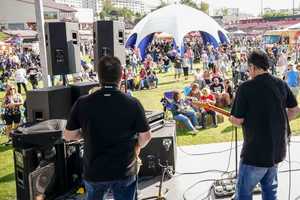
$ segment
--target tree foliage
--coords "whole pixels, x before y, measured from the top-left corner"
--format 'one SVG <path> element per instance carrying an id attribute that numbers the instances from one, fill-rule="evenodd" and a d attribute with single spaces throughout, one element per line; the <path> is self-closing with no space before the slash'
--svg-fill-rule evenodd
<path id="1" fill-rule="evenodd" d="M 196 3 L 192 0 L 180 0 L 180 3 L 191 7 L 202 11 L 206 13 L 207 14 L 209 14 L 209 4 L 207 2 L 203 1 L 201 1 L 200 5 Z"/>
<path id="2" fill-rule="evenodd" d="M 263 18 L 267 18 L 278 17 L 283 17 L 291 15 L 289 14 L 291 13 L 280 11 L 268 11 L 263 14 Z"/>

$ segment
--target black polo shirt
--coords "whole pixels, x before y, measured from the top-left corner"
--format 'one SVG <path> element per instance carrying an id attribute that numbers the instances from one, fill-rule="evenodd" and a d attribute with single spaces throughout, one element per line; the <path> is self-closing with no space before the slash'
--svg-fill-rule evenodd
<path id="1" fill-rule="evenodd" d="M 280 162 L 283 161 L 286 155 L 286 151 L 288 128 L 288 124 L 286 110 L 285 108 L 292 108 L 297 106 L 297 102 L 296 99 L 285 82 L 268 74 L 263 74 L 256 77 L 252 80 L 244 82 L 238 89 L 236 97 L 231 112 L 232 115 L 238 118 L 244 118 L 245 120 L 242 126 L 244 138 L 244 142 L 241 154 L 241 158 L 244 164 L 253 165 L 259 167 L 271 167 Z M 277 95 L 272 91 L 270 84 L 277 88 Z"/>
<path id="2" fill-rule="evenodd" d="M 76 130 L 81 128 L 81 132 L 85 142 L 83 164 L 83 173 L 85 179 L 89 181 L 103 181 L 122 180 L 129 176 L 136 175 L 136 163 L 135 146 L 137 143 L 137 134 L 141 132 L 145 132 L 150 129 L 146 119 L 143 107 L 137 99 L 128 96 L 124 94 L 119 90 L 114 87 L 109 86 L 90 95 L 79 98 L 72 108 L 71 114 L 66 127 L 67 130 Z"/>

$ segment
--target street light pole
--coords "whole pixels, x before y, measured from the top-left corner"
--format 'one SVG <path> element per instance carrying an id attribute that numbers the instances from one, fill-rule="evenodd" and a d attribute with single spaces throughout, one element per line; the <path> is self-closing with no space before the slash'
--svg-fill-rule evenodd
<path id="1" fill-rule="evenodd" d="M 293 17 L 295 14 L 295 1 L 293 0 L 293 8 L 292 13 L 293 11 Z"/>
<path id="2" fill-rule="evenodd" d="M 36 20 L 38 35 L 39 42 L 40 60 L 42 71 L 43 87 L 49 87 L 48 74 L 48 69 L 46 57 L 45 35 L 44 22 L 44 21 L 43 0 L 35 0 L 35 6 Z"/>

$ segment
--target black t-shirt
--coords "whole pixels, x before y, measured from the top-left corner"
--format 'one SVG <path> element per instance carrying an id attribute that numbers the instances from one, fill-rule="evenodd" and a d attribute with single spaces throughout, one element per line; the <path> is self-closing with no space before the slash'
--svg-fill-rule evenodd
<path id="1" fill-rule="evenodd" d="M 244 82 L 238 89 L 234 103 L 231 112 L 232 115 L 238 118 L 244 118 L 244 122 L 242 126 L 243 130 L 244 140 L 243 148 L 241 154 L 241 158 L 244 164 L 253 165 L 259 167 L 271 167 L 280 162 L 286 157 L 286 149 L 288 129 L 288 123 L 286 111 L 286 108 L 292 108 L 297 106 L 297 101 L 289 88 L 285 82 L 268 74 L 262 74 L 252 80 Z M 277 95 L 274 91 L 276 87 Z"/>
<path id="2" fill-rule="evenodd" d="M 72 108 L 71 114 L 66 127 L 67 130 L 75 130 L 80 129 L 85 142 L 83 162 L 83 171 L 85 179 L 91 181 L 108 181 L 125 179 L 126 177 L 136 175 L 136 160 L 135 147 L 137 143 L 137 134 L 141 132 L 145 132 L 150 129 L 146 119 L 143 107 L 137 99 L 128 96 L 124 94 L 119 90 L 113 87 L 108 88 L 104 88 L 90 95 L 79 98 Z"/>
<path id="3" fill-rule="evenodd" d="M 210 87 L 210 90 L 215 93 L 220 92 L 218 93 L 222 93 L 224 91 L 224 87 L 223 84 L 220 83 L 216 85 L 214 84 L 213 83 Z"/>

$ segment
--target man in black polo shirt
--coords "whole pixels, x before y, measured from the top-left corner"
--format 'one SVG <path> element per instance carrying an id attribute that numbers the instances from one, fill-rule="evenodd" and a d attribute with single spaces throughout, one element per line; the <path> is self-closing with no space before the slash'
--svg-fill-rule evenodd
<path id="1" fill-rule="evenodd" d="M 146 119 L 143 107 L 137 99 L 128 96 L 119 90 L 121 80 L 122 68 L 119 59 L 112 57 L 104 57 L 99 61 L 98 71 L 101 89 L 90 95 L 79 98 L 73 107 L 66 128 L 64 135 L 66 140 L 76 140 L 82 137 L 85 142 L 83 162 L 83 173 L 85 185 L 87 192 L 86 200 L 98 200 L 104 198 L 108 190 L 112 190 L 115 200 L 132 200 L 136 199 L 137 180 L 136 181 L 137 169 L 137 158 L 140 148 L 145 147 L 151 138 L 149 130 L 150 129 Z"/>
<path id="2" fill-rule="evenodd" d="M 241 154 L 241 159 L 236 191 L 235 200 L 252 200 L 252 192 L 255 186 L 260 182 L 262 189 L 262 195 L 264 200 L 277 200 L 277 165 L 284 160 L 286 155 L 288 139 L 290 136 L 289 120 L 296 118 L 300 111 L 296 99 L 285 82 L 273 76 L 268 73 L 268 57 L 264 52 L 255 50 L 248 57 L 249 72 L 252 80 L 244 82 L 238 89 L 231 113 L 230 121 L 235 125 L 239 126 L 242 125 L 244 137 L 244 142 Z"/>

